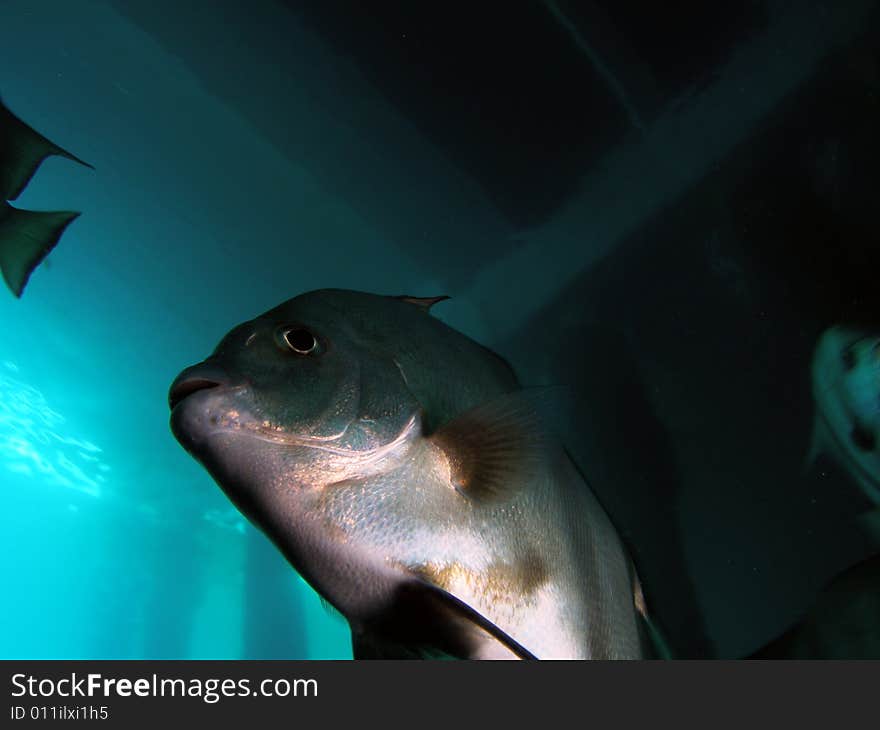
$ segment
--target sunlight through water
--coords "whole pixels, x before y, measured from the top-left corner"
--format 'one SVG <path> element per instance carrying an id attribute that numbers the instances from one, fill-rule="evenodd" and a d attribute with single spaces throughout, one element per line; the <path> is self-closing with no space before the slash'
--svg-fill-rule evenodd
<path id="1" fill-rule="evenodd" d="M 101 496 L 110 467 L 101 460 L 102 449 L 90 441 L 70 433 L 65 427 L 66 418 L 53 409 L 39 390 L 20 379 L 19 367 L 12 361 L 7 360 L 0 363 L 0 459 L 4 468 L 11 472 L 33 478 L 47 484 L 76 490 L 95 497 Z"/>

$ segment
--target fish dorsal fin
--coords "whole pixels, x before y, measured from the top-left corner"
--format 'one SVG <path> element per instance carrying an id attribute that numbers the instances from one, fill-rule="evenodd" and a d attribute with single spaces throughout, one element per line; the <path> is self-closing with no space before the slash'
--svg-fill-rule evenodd
<path id="1" fill-rule="evenodd" d="M 14 200 L 19 196 L 43 161 L 49 156 L 58 155 L 91 168 L 92 166 L 53 143 L 17 117 L 0 101 L 0 195 L 3 201 Z"/>
<path id="2" fill-rule="evenodd" d="M 476 501 L 488 501 L 505 498 L 521 487 L 529 483 L 546 470 L 551 444 L 547 427 L 537 408 L 534 395 L 528 391 L 518 391 L 499 397 L 465 412 L 436 431 L 428 438 L 442 450 L 448 459 L 452 484 L 461 494 Z"/>
<path id="3" fill-rule="evenodd" d="M 7 284 L 16 297 L 20 297 L 32 272 L 56 245 L 69 224 L 80 215 L 76 212 L 38 212 L 18 209 L 0 200 L 0 270 Z"/>
<path id="4" fill-rule="evenodd" d="M 427 312 L 438 302 L 450 299 L 449 295 L 443 295 L 431 297 L 417 297 L 409 295 L 401 295 L 396 297 L 399 300 L 418 307 Z"/>
<path id="5" fill-rule="evenodd" d="M 381 622 L 374 622 L 359 629 L 352 628 L 352 640 L 355 658 L 391 658 L 453 659 L 484 658 L 533 660 L 538 658 L 483 615 L 445 590 L 419 579 L 415 578 L 398 586 L 389 608 L 383 614 Z"/>

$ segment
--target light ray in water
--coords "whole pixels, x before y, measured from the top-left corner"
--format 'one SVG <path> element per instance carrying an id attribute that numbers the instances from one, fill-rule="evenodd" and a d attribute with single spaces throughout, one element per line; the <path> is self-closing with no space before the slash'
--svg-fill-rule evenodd
<path id="1" fill-rule="evenodd" d="M 102 449 L 90 441 L 74 436 L 65 429 L 66 418 L 49 406 L 43 394 L 38 389 L 14 376 L 20 369 L 13 361 L 0 362 L 0 465 L 10 472 L 39 480 L 47 484 L 73 489 L 95 497 L 101 496 L 110 467 L 101 460 Z"/>

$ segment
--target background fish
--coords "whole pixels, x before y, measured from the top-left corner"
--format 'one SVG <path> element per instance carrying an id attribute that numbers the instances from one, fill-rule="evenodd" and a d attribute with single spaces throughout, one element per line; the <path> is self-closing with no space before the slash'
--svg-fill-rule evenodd
<path id="1" fill-rule="evenodd" d="M 834 578 L 820 593 L 801 621 L 784 634 L 748 658 L 764 659 L 880 659 L 880 555 L 875 555 L 846 570 Z"/>
<path id="2" fill-rule="evenodd" d="M 880 335 L 860 329 L 836 326 L 826 330 L 819 339 L 813 359 L 812 380 L 816 413 L 810 461 L 823 452 L 843 467 L 875 505 L 880 505 Z"/>
<path id="3" fill-rule="evenodd" d="M 38 168 L 48 156 L 58 155 L 87 166 L 91 166 L 56 145 L 30 127 L 12 113 L 0 99 L 0 270 L 9 288 L 19 298 L 31 274 L 57 243 L 69 224 L 78 217 L 79 212 L 55 211 L 40 212 L 18 209 L 5 201 L 15 200 L 22 192 Z"/>
<path id="4" fill-rule="evenodd" d="M 306 293 L 232 330 L 207 360 L 184 371 L 170 387 L 171 429 L 184 447 L 204 465 L 236 505 L 271 538 L 301 575 L 350 622 L 355 657 L 450 656 L 466 658 L 638 658 L 646 655 L 637 617 L 644 605 L 632 565 L 614 527 L 501 358 L 428 314 L 436 299 L 396 298 L 337 290 Z"/>

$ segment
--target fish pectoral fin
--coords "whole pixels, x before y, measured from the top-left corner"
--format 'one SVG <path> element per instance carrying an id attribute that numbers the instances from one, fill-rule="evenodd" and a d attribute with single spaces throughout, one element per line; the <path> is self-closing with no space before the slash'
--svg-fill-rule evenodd
<path id="1" fill-rule="evenodd" d="M 506 498 L 548 472 L 554 445 L 548 426 L 539 412 L 534 394 L 523 390 L 501 396 L 462 414 L 442 427 L 428 438 L 448 456 L 452 484 L 459 493 L 476 501 L 489 501 Z"/>
<path id="2" fill-rule="evenodd" d="M 31 274 L 55 246 L 69 224 L 78 217 L 79 213 L 66 211 L 60 212 L 38 212 L 18 209 L 0 201 L 0 270 L 7 284 L 16 297 L 20 297 Z"/>
<path id="3" fill-rule="evenodd" d="M 17 117 L 0 101 L 0 199 L 4 201 L 15 200 L 24 189 L 42 162 L 49 156 L 58 155 L 93 169 L 92 166 L 63 149 L 46 138 Z"/>
<path id="4" fill-rule="evenodd" d="M 399 660 L 403 659 L 420 660 L 456 660 L 460 658 L 426 646 L 407 646 L 385 640 L 373 634 L 352 632 L 352 643 L 353 659 L 358 660 Z"/>
<path id="5" fill-rule="evenodd" d="M 450 593 L 423 581 L 413 579 L 398 587 L 390 606 L 382 614 L 381 619 L 372 621 L 359 629 L 352 628 L 355 658 L 423 658 L 470 659 L 481 658 L 514 659 L 536 659 L 538 658 L 490 620 Z"/>

